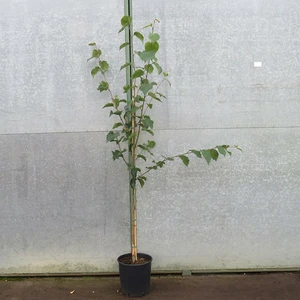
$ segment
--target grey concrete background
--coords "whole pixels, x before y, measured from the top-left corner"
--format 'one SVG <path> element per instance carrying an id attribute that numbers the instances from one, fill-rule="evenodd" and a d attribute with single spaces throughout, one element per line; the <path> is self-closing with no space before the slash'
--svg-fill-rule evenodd
<path id="1" fill-rule="evenodd" d="M 162 63 L 169 72 L 172 89 L 164 87 L 169 99 L 155 110 L 157 154 L 174 154 L 193 148 L 203 148 L 225 143 L 241 145 L 244 151 L 208 166 L 202 161 L 192 160 L 188 169 L 178 161 L 149 176 L 147 186 L 139 192 L 139 250 L 154 255 L 153 267 L 157 270 L 199 269 L 272 268 L 299 267 L 300 162 L 298 157 L 300 148 L 300 110 L 299 103 L 300 61 L 299 38 L 300 4 L 297 0 L 281 1 L 228 0 L 214 1 L 145 0 L 133 1 L 136 29 L 156 18 L 162 20 L 158 28 L 162 38 L 160 58 Z M 123 42 L 123 35 L 117 35 L 120 18 L 123 14 L 123 1 L 32 1 L 0 1 L 0 59 L 2 70 L 0 74 L 0 198 L 0 273 L 69 272 L 108 272 L 117 270 L 115 259 L 120 254 L 128 251 L 128 199 L 126 173 L 121 163 L 111 161 L 112 145 L 105 143 L 105 135 L 110 126 L 106 111 L 100 110 L 106 100 L 96 92 L 97 82 L 89 75 L 93 62 L 85 63 L 91 52 L 86 45 L 92 41 L 99 42 L 113 71 L 117 71 L 124 58 L 115 46 Z M 118 94 L 124 82 L 121 74 L 112 72 L 108 76 Z M 254 68 L 254 62 L 262 62 L 262 68 Z"/>

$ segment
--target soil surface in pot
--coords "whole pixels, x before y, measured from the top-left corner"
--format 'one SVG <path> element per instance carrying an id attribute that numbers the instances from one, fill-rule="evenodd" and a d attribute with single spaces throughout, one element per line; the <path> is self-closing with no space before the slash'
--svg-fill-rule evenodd
<path id="1" fill-rule="evenodd" d="M 120 262 L 124 264 L 143 264 L 147 263 L 147 262 L 151 260 L 148 259 L 143 257 L 139 257 L 139 256 L 138 254 L 138 259 L 133 263 L 132 261 L 132 257 L 130 256 L 124 257 L 120 259 Z"/>

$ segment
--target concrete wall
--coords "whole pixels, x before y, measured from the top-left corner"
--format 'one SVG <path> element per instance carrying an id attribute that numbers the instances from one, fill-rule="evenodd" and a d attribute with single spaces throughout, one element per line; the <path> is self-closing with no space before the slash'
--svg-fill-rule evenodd
<path id="1" fill-rule="evenodd" d="M 300 50 L 299 43 L 300 3 L 296 0 L 181 1 L 143 0 L 134 2 L 134 21 L 138 28 L 156 18 L 162 20 L 158 29 L 162 37 L 160 59 L 170 74 L 172 88 L 167 90 L 168 100 L 155 110 L 157 154 L 175 154 L 191 148 L 203 148 L 225 143 L 239 145 L 245 150 L 210 166 L 193 159 L 187 169 L 179 161 L 149 176 L 147 186 L 139 192 L 139 250 L 154 255 L 154 269 L 218 269 L 300 267 L 299 241 L 300 149 Z M 116 257 L 129 249 L 127 174 L 121 163 L 111 161 L 112 145 L 105 143 L 105 135 L 110 126 L 107 120 L 107 111 L 100 110 L 105 100 L 96 92 L 97 82 L 89 75 L 93 62 L 85 63 L 91 50 L 85 45 L 93 40 L 99 42 L 116 72 L 123 61 L 123 53 L 116 48 L 122 41 L 123 35 L 117 35 L 119 20 L 123 13 L 123 1 L 85 0 L 67 1 L 22 0 L 0 1 L 0 134 L 0 273 L 69 272 L 117 271 Z M 122 76 L 109 73 L 109 78 L 118 93 L 124 81 Z M 254 62 L 262 62 L 262 67 L 254 68 Z"/>

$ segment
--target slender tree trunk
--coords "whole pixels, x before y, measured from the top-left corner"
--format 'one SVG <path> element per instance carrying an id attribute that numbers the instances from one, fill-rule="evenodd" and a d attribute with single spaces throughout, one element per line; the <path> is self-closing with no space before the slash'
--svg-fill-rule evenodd
<path id="1" fill-rule="evenodd" d="M 136 190 L 135 188 L 131 188 L 132 198 L 132 209 L 131 214 L 132 212 L 131 220 L 132 224 L 131 225 L 131 239 L 132 243 L 131 247 L 132 257 L 132 262 L 134 263 L 137 259 L 137 207 Z"/>

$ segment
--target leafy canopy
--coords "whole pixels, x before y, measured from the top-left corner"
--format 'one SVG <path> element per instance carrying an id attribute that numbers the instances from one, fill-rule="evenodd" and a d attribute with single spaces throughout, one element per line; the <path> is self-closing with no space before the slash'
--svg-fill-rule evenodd
<path id="1" fill-rule="evenodd" d="M 133 57 L 132 61 L 127 61 L 120 67 L 120 71 L 131 69 L 130 85 L 124 85 L 123 90 L 123 95 L 119 96 L 113 93 L 106 77 L 106 73 L 110 71 L 110 66 L 108 62 L 102 58 L 102 51 L 94 41 L 88 45 L 93 47 L 90 59 L 96 59 L 97 65 L 91 70 L 91 74 L 94 78 L 100 74 L 102 78 L 99 84 L 98 89 L 100 93 L 108 93 L 111 99 L 102 107 L 109 110 L 109 116 L 117 119 L 106 137 L 106 141 L 115 143 L 116 148 L 112 153 L 113 160 L 121 159 L 125 163 L 131 174 L 131 187 L 135 189 L 137 181 L 143 187 L 147 179 L 146 175 L 151 171 L 164 167 L 167 162 L 179 159 L 184 165 L 188 167 L 190 163 L 190 156 L 205 160 L 209 164 L 212 160 L 217 161 L 222 154 L 222 156 L 231 155 L 230 145 L 222 145 L 207 149 L 191 149 L 182 154 L 156 159 L 153 152 L 157 142 L 153 140 L 154 132 L 154 122 L 151 116 L 151 111 L 156 104 L 163 101 L 167 98 L 160 90 L 164 83 L 172 86 L 168 78 L 168 73 L 163 70 L 158 58 L 158 54 L 160 47 L 160 36 L 155 30 L 155 25 L 160 21 L 156 19 L 153 22 L 143 27 L 142 31 L 135 31 L 130 39 L 131 43 L 127 42 L 122 43 L 119 47 L 120 51 L 130 46 L 134 51 Z M 128 16 L 124 16 L 121 20 L 121 32 L 131 24 L 132 18 Z M 144 142 L 140 141 L 141 133 L 146 134 L 152 138 Z M 136 167 L 142 161 L 143 168 Z M 134 48 L 136 44 L 140 46 L 138 50 Z M 127 151 L 132 159 L 128 161 L 128 156 Z M 131 97 L 127 97 L 127 92 L 130 92 Z M 241 150 L 237 145 L 232 147 Z M 136 38 L 136 42 L 132 41 Z"/>

